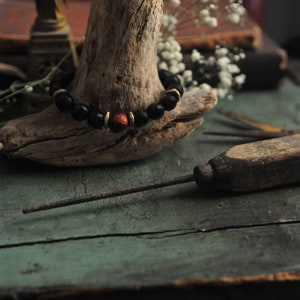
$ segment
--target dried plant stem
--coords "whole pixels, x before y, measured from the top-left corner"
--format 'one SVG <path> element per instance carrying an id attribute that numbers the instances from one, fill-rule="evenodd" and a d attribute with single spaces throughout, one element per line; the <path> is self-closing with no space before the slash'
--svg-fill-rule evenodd
<path id="1" fill-rule="evenodd" d="M 75 48 L 76 48 L 79 42 L 76 45 L 72 46 L 72 47 L 63 57 L 56 66 L 54 66 L 50 72 L 44 77 L 40 79 L 27 82 L 16 82 L 12 83 L 10 87 L 6 90 L 0 91 L 0 96 L 5 95 L 7 95 L 1 98 L 0 99 L 0 103 L 9 99 L 19 94 L 26 93 L 28 87 L 34 87 L 40 85 L 44 85 L 48 83 L 48 82 L 52 77 L 59 69 L 62 64 L 66 61 L 71 54 L 75 46 Z"/>

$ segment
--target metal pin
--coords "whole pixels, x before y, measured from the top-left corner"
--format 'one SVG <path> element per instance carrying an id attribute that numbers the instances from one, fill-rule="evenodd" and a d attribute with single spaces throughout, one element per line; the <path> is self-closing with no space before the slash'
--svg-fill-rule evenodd
<path id="1" fill-rule="evenodd" d="M 181 184 L 194 181 L 195 180 L 194 175 L 189 175 L 175 178 L 168 180 L 132 187 L 106 192 L 84 196 L 76 197 L 58 201 L 54 202 L 47 203 L 35 206 L 27 207 L 23 208 L 22 211 L 25 214 L 40 211 L 53 209 L 55 208 L 68 206 L 90 202 L 98 200 L 110 198 L 129 194 L 168 186 Z"/>

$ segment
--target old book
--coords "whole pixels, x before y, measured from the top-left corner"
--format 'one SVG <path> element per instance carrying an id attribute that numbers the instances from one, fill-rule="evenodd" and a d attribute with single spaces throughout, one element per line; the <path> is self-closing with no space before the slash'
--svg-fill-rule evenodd
<path id="1" fill-rule="evenodd" d="M 287 70 L 288 59 L 286 51 L 264 32 L 248 13 L 246 13 L 241 24 L 233 24 L 225 21 L 215 28 L 207 32 L 208 28 L 197 26 L 191 21 L 187 22 L 188 26 L 181 28 L 180 22 L 185 23 L 183 15 L 179 21 L 177 39 L 180 43 L 185 53 L 190 52 L 193 48 L 204 51 L 209 55 L 211 51 L 217 44 L 229 46 L 237 46 L 245 50 L 246 58 L 238 63 L 241 70 L 246 76 L 246 83 L 242 86 L 246 89 L 269 88 L 276 87 L 286 74 Z M 263 18 L 262 11 L 264 1 L 260 0 L 255 2 L 261 6 L 255 8 L 252 0 L 251 12 L 255 14 L 256 19 L 261 22 Z M 188 6 L 193 0 L 182 0 L 182 3 Z M 249 6 L 251 0 L 244 2 Z M 225 8 L 220 7 L 224 11 Z M 254 7 L 257 11 L 254 12 Z M 257 15 L 259 10 L 260 15 Z"/>
<path id="2" fill-rule="evenodd" d="M 176 38 L 184 51 L 192 48 L 213 49 L 216 45 L 233 46 L 237 46 L 246 49 L 256 49 L 261 47 L 262 39 L 262 32 L 260 27 L 246 12 L 239 24 L 235 24 L 228 21 L 226 17 L 228 14 L 225 5 L 225 1 L 221 1 L 217 3 L 218 7 L 218 14 L 224 16 L 218 18 L 218 26 L 214 27 L 206 26 L 202 24 L 197 26 L 195 23 L 195 16 L 198 16 L 202 6 L 200 1 L 186 0 L 181 0 L 181 8 L 175 11 L 171 7 L 167 9 L 171 12 L 177 12 L 178 18 Z"/>
<path id="3" fill-rule="evenodd" d="M 262 39 L 262 43 L 261 47 L 255 50 L 251 51 L 245 51 L 246 55 L 245 59 L 239 62 L 239 66 L 242 73 L 246 74 L 246 81 L 244 85 L 244 89 L 260 89 L 273 88 L 277 86 L 285 76 L 287 72 L 288 62 L 288 56 L 286 51 L 277 43 L 273 39 L 263 32 Z"/>
<path id="4" fill-rule="evenodd" d="M 178 31 L 176 37 L 182 46 L 183 50 L 193 48 L 212 48 L 217 44 L 224 44 L 232 46 L 238 46 L 247 49 L 255 49 L 261 47 L 261 28 L 247 16 L 244 19 L 242 25 L 234 24 L 227 22 L 222 22 L 217 28 L 211 28 L 203 26 L 196 26 L 193 22 L 191 16 L 199 11 L 198 7 L 191 4 L 193 0 L 182 0 L 182 11 L 178 19 Z M 35 5 L 33 0 L 0 0 L 0 53 L 25 53 L 28 45 L 30 30 L 36 16 Z M 90 5 L 90 0 L 69 0 L 64 9 L 65 15 L 71 27 L 75 41 L 79 41 L 85 33 Z"/>
<path id="5" fill-rule="evenodd" d="M 225 43 L 229 45 L 235 45 L 246 49 L 246 59 L 240 63 L 241 71 L 247 75 L 247 79 L 245 85 L 246 88 L 257 88 L 274 86 L 282 79 L 286 72 L 287 58 L 286 52 L 269 38 L 263 34 L 261 28 L 246 14 L 243 26 L 224 23 L 216 29 L 214 29 L 204 34 L 203 28 L 190 23 L 190 26 L 180 26 L 177 34 L 177 38 L 181 44 L 184 51 L 188 51 L 194 48 L 200 49 L 207 48 L 212 49 L 216 43 Z M 0 0 L 0 54 L 23 54 L 27 53 L 27 49 L 31 27 L 36 16 L 34 0 Z M 74 40 L 79 41 L 85 33 L 90 4 L 90 0 L 69 0 L 69 4 L 64 8 L 64 12 L 73 32 Z M 184 0 L 183 3 L 187 5 L 189 0 Z M 183 18 L 178 20 L 183 23 Z"/>

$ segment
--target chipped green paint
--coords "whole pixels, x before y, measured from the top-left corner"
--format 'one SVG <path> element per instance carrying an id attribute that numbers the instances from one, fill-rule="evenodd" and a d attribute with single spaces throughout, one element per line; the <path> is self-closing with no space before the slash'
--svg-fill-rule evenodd
<path id="1" fill-rule="evenodd" d="M 212 111 L 206 114 L 204 124 L 186 138 L 158 154 L 144 160 L 119 166 L 68 169 L 57 169 L 28 162 L 10 161 L 0 155 L 0 275 L 0 291 L 35 289 L 40 287 L 53 288 L 60 286 L 79 287 L 116 288 L 130 286 L 138 287 L 168 284 L 192 278 L 196 281 L 213 281 L 227 276 L 235 278 L 260 274 L 274 274 L 280 272 L 299 272 L 300 220 L 300 185 L 248 194 L 212 193 L 201 193 L 193 183 L 106 200 L 27 215 L 22 214 L 21 207 L 73 196 L 98 192 L 189 174 L 197 163 L 206 161 L 245 139 L 201 135 L 202 130 L 224 130 L 225 118 Z M 286 81 L 278 90 L 262 92 L 245 92 L 237 95 L 234 101 L 221 100 L 218 106 L 288 129 L 300 129 L 299 104 L 299 88 Z"/>

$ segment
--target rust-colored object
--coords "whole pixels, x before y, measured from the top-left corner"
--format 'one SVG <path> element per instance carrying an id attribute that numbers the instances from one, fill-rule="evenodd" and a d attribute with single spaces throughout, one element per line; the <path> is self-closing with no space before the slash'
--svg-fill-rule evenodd
<path id="1" fill-rule="evenodd" d="M 300 133 L 300 130 L 286 130 L 282 128 L 260 121 L 232 112 L 223 110 L 218 110 L 219 113 L 231 119 L 239 122 L 245 125 L 249 126 L 254 129 L 246 130 L 238 130 L 216 131 L 204 131 L 203 134 L 214 135 L 226 136 L 247 137 L 259 139 L 264 139 L 281 137 Z"/>
<path id="2" fill-rule="evenodd" d="M 218 110 L 218 112 L 232 119 L 248 125 L 252 127 L 253 128 L 258 129 L 265 132 L 271 131 L 272 132 L 280 132 L 283 130 L 282 129 L 278 127 L 261 121 L 255 120 L 251 118 L 232 112 L 223 110 Z"/>
<path id="3" fill-rule="evenodd" d="M 300 281 L 300 274 L 293 272 L 279 272 L 272 274 L 262 274 L 252 275 L 240 277 L 231 277 L 229 276 L 225 277 L 221 277 L 215 280 L 211 280 L 196 278 L 189 278 L 180 280 L 176 280 L 174 283 L 175 286 L 181 287 L 194 285 L 205 284 L 210 284 L 227 285 L 247 283 L 258 283 L 275 282 Z"/>

